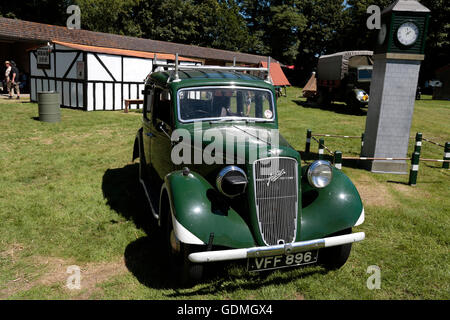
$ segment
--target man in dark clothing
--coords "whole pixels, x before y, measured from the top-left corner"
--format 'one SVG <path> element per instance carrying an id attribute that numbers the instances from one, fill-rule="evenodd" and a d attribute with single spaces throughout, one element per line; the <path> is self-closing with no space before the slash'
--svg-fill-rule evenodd
<path id="1" fill-rule="evenodd" d="M 9 76 L 10 80 L 8 83 L 9 98 L 12 99 L 13 95 L 13 91 L 14 89 L 18 97 L 15 99 L 20 99 L 20 92 L 19 83 L 20 85 L 19 78 L 19 71 L 16 65 L 11 63 L 12 64 L 11 71 Z"/>

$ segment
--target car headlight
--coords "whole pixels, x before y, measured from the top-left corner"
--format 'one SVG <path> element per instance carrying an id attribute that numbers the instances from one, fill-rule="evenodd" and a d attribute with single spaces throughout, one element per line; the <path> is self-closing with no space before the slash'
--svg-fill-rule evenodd
<path id="1" fill-rule="evenodd" d="M 369 97 L 367 93 L 363 90 L 355 90 L 356 96 L 357 99 L 361 102 L 367 102 L 369 99 Z"/>
<path id="2" fill-rule="evenodd" d="M 219 191 L 223 194 L 229 197 L 234 197 L 244 193 L 248 182 L 247 177 L 244 171 L 240 168 L 236 166 L 227 166 L 220 171 L 216 179 L 216 185 Z"/>
<path id="3" fill-rule="evenodd" d="M 319 160 L 312 163 L 309 167 L 307 171 L 307 178 L 309 182 L 313 187 L 318 188 L 323 188 L 329 185 L 332 179 L 332 167 L 330 162 L 323 160 Z"/>

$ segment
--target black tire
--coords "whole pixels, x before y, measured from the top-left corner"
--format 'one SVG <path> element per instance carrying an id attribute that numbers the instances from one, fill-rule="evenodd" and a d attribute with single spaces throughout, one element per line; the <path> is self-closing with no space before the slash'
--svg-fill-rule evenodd
<path id="1" fill-rule="evenodd" d="M 351 109 L 357 111 L 359 111 L 363 104 L 356 100 L 356 98 L 348 97 L 346 100 L 346 105 Z"/>
<path id="2" fill-rule="evenodd" d="M 319 253 L 319 259 L 320 263 L 325 269 L 332 270 L 336 270 L 342 267 L 347 261 L 351 251 L 352 243 L 349 244 L 321 249 Z M 335 236 L 349 234 L 353 231 L 349 228 L 331 235 L 329 236 Z"/>
<path id="3" fill-rule="evenodd" d="M 330 94 L 324 90 L 320 90 L 318 93 L 317 104 L 322 107 L 330 107 L 332 101 L 331 100 Z"/>
<path id="4" fill-rule="evenodd" d="M 182 243 L 181 244 L 181 254 L 183 257 L 181 276 L 181 285 L 189 285 L 194 284 L 202 280 L 204 272 L 204 264 L 192 263 L 188 258 L 189 254 L 199 251 L 198 246 L 194 246 Z"/>
<path id="5" fill-rule="evenodd" d="M 192 245 L 183 243 L 179 243 L 179 250 L 174 250 L 171 240 L 173 230 L 172 217 L 170 210 L 167 205 L 169 212 L 165 212 L 166 220 L 165 227 L 166 225 L 166 235 L 165 237 L 167 248 L 169 266 L 172 272 L 170 273 L 176 275 L 176 280 L 183 286 L 187 286 L 192 285 L 198 282 L 203 278 L 204 268 L 203 264 L 192 263 L 188 258 L 189 255 L 194 252 L 201 251 L 200 246 Z"/>

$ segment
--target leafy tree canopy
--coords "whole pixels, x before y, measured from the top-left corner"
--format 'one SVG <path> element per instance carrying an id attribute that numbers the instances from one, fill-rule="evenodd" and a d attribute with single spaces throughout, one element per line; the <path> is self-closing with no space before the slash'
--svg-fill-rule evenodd
<path id="1" fill-rule="evenodd" d="M 269 55 L 286 64 L 295 64 L 300 70 L 300 77 L 306 78 L 315 66 L 319 55 L 343 50 L 372 49 L 377 31 L 366 29 L 366 21 L 369 16 L 366 11 L 369 5 L 377 5 L 384 9 L 394 0 L 202 0 L 31 0 L 12 3 L 0 2 L 0 15 L 7 17 L 59 25 L 65 25 L 67 17 L 66 8 L 72 3 L 80 6 L 82 14 L 81 27 L 88 30 L 126 35 L 265 55 Z M 432 77 L 435 69 L 447 63 L 450 55 L 450 7 L 447 0 L 420 0 L 432 11 L 425 60 L 422 69 L 422 79 Z"/>

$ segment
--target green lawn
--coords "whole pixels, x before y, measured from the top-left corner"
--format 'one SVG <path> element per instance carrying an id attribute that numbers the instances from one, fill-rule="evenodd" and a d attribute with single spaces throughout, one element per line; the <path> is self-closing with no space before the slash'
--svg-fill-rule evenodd
<path id="1" fill-rule="evenodd" d="M 178 288 L 168 273 L 158 234 L 149 222 L 149 215 L 137 179 L 137 164 L 131 162 L 131 153 L 135 134 L 140 125 L 140 113 L 104 112 L 84 112 L 62 108 L 62 122 L 55 124 L 37 122 L 37 104 L 9 102 L 0 100 L 0 299 L 289 299 L 450 299 L 449 211 L 450 171 L 435 163 L 421 163 L 417 187 L 408 187 L 408 175 L 376 175 L 360 169 L 347 167 L 343 169 L 355 183 L 362 196 L 366 213 L 366 222 L 356 230 L 366 232 L 366 240 L 354 245 L 349 261 L 342 269 L 326 273 L 321 267 L 285 270 L 261 275 L 247 275 L 243 264 L 227 264 L 214 267 L 203 282 L 191 288 Z M 280 131 L 297 150 L 304 150 L 307 127 L 314 132 L 359 135 L 364 131 L 366 110 L 356 114 L 349 112 L 344 105 L 338 104 L 329 109 L 305 106 L 300 88 L 290 88 L 287 96 L 279 99 Z M 442 143 L 450 139 L 450 102 L 430 100 L 427 96 L 416 104 L 411 135 L 420 130 L 425 137 Z M 326 138 L 324 143 L 332 150 L 340 150 L 346 155 L 358 155 L 360 147 L 360 140 Z M 366 288 L 367 268 L 376 264 L 381 270 L 381 290 L 370 290 Z M 70 264 L 81 267 L 81 290 L 69 290 L 65 286 Z M 442 159 L 443 150 L 433 145 L 424 143 L 422 157 Z M 317 144 L 312 142 L 312 151 L 316 152 Z"/>

